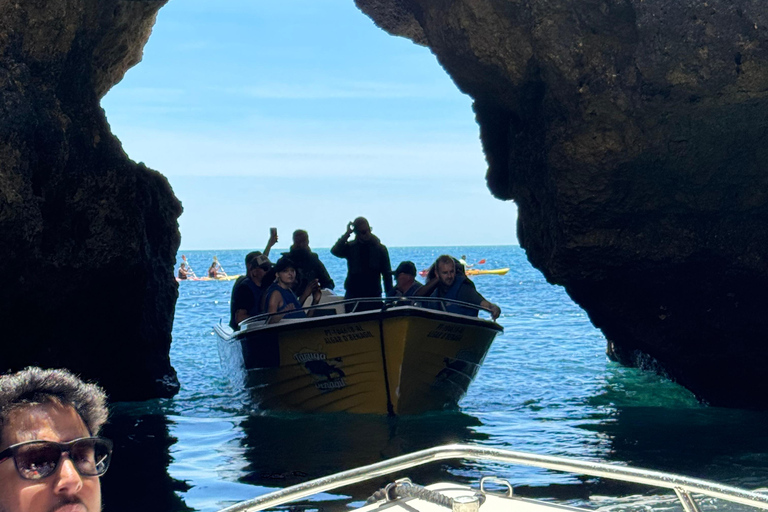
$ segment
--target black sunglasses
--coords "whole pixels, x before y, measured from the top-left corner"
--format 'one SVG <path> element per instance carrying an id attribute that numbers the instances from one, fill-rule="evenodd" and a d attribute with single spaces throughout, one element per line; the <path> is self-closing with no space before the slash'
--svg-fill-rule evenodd
<path id="1" fill-rule="evenodd" d="M 13 445 L 0 453 L 0 463 L 9 458 L 13 458 L 16 469 L 21 478 L 29 480 L 37 480 L 45 478 L 51 475 L 58 469 L 63 454 L 67 453 L 75 468 L 81 476 L 90 477 L 102 476 L 108 469 L 111 458 L 113 443 L 108 439 L 97 437 L 86 437 L 62 443 L 40 440 L 27 441 Z"/>

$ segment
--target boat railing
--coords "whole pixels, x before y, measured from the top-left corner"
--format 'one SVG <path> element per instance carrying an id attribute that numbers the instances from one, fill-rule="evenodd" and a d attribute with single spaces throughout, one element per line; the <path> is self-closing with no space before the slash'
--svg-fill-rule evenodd
<path id="1" fill-rule="evenodd" d="M 240 325 L 241 330 L 247 326 L 260 326 L 269 324 L 270 318 L 297 311 L 314 312 L 313 316 L 323 316 L 346 313 L 354 313 L 362 311 L 386 310 L 395 307 L 409 306 L 448 312 L 450 306 L 457 306 L 477 313 L 465 316 L 479 316 L 481 310 L 490 314 L 490 310 L 481 306 L 474 304 L 447 298 L 410 296 L 408 297 L 377 297 L 334 300 L 304 307 L 300 310 L 283 311 L 276 313 L 265 313 L 245 319 Z M 303 319 L 285 319 L 280 322 L 288 320 L 305 320 Z"/>
<path id="2" fill-rule="evenodd" d="M 255 512 L 298 500 L 322 492 L 332 491 L 350 485 L 370 480 L 433 462 L 451 459 L 464 459 L 474 461 L 493 461 L 541 468 L 669 489 L 675 492 L 685 512 L 699 512 L 692 494 L 699 494 L 761 509 L 768 510 L 768 496 L 750 491 L 709 481 L 650 470 L 605 463 L 587 461 L 565 457 L 540 455 L 497 448 L 474 445 L 453 444 L 435 447 L 354 469 L 345 471 L 286 488 L 223 509 L 219 512 Z"/>

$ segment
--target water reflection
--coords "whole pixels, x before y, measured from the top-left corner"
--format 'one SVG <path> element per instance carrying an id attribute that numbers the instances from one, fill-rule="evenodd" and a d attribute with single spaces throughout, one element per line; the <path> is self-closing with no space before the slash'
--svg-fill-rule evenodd
<path id="1" fill-rule="evenodd" d="M 177 441 L 169 433 L 169 421 L 165 415 L 157 413 L 137 414 L 118 410 L 114 410 L 103 430 L 104 436 L 114 441 L 114 455 L 108 472 L 102 479 L 102 493 L 105 511 L 116 512 L 140 510 L 147 512 L 162 512 L 191 510 L 176 493 L 185 491 L 190 487 L 184 483 L 170 477 L 167 470 L 170 461 L 169 447 Z"/>
<path id="2" fill-rule="evenodd" d="M 768 421 L 768 413 L 706 407 L 677 409 L 657 407 L 631 406 L 617 406 L 609 417 L 598 423 L 584 426 L 588 430 L 597 431 L 607 439 L 610 450 L 605 454 L 606 460 L 620 462 L 635 466 L 670 472 L 752 488 L 768 486 L 768 431 L 765 427 Z"/>
<path id="3" fill-rule="evenodd" d="M 653 374 L 635 369 L 613 367 L 607 376 L 601 393 L 588 399 L 586 404 L 592 412 L 580 427 L 595 434 L 602 439 L 602 459 L 639 467 L 675 473 L 750 488 L 765 487 L 768 483 L 768 412 L 763 412 L 711 407 L 699 403 L 692 394 L 680 386 Z"/>
<path id="4" fill-rule="evenodd" d="M 482 424 L 477 418 L 458 412 L 443 412 L 411 417 L 395 417 L 337 414 L 315 415 L 250 415 L 242 423 L 244 456 L 248 463 L 241 481 L 265 487 L 283 487 L 441 444 L 460 442 L 480 443 L 488 437 L 475 429 Z M 447 462 L 409 471 L 409 476 L 424 481 L 449 478 L 447 473 L 460 467 L 461 462 Z M 358 492 L 354 489 L 345 490 L 360 498 L 364 498 L 374 489 L 374 484 L 366 484 Z"/>

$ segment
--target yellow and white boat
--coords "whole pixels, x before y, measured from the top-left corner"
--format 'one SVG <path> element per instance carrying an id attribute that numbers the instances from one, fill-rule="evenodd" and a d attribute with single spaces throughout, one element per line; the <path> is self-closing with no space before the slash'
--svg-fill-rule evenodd
<path id="1" fill-rule="evenodd" d="M 314 316 L 268 323 L 269 315 L 262 315 L 245 320 L 235 332 L 223 324 L 215 326 L 222 358 L 231 361 L 245 370 L 243 378 L 259 408 L 319 412 L 343 412 L 396 415 L 412 414 L 455 407 L 477 373 L 494 338 L 504 329 L 492 320 L 446 312 L 443 305 L 457 302 L 443 299 L 429 299 L 431 305 L 440 304 L 441 310 L 426 308 L 411 300 L 377 298 L 323 303 L 305 311 L 315 310 Z M 459 304 L 479 309 L 476 305 Z"/>

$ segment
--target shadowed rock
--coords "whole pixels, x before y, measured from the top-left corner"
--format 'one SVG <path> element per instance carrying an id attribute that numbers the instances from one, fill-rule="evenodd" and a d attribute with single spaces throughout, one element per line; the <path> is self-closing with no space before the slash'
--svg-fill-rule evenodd
<path id="1" fill-rule="evenodd" d="M 518 204 L 518 237 L 531 262 L 552 283 L 561 284 L 609 340 L 609 354 L 625 364 L 650 366 L 684 385 L 714 405 L 768 408 L 768 379 L 763 378 L 768 364 L 768 230 L 768 11 L 761 0 L 579 0 L 356 0 L 357 5 L 384 29 L 428 46 L 462 91 L 471 95 L 489 167 L 487 182 L 494 196 Z"/>
<path id="2" fill-rule="evenodd" d="M 166 1 L 82 0 L 27 0 L 0 3 L 0 188 L 0 259 L 6 267 L 0 279 L 0 324 L 3 328 L 0 370 L 15 369 L 32 364 L 50 367 L 67 367 L 105 386 L 112 400 L 136 400 L 176 394 L 179 384 L 169 360 L 170 335 L 177 288 L 172 272 L 179 241 L 177 219 L 182 209 L 163 176 L 128 159 L 109 127 L 98 101 L 140 59 L 157 11 Z"/>

